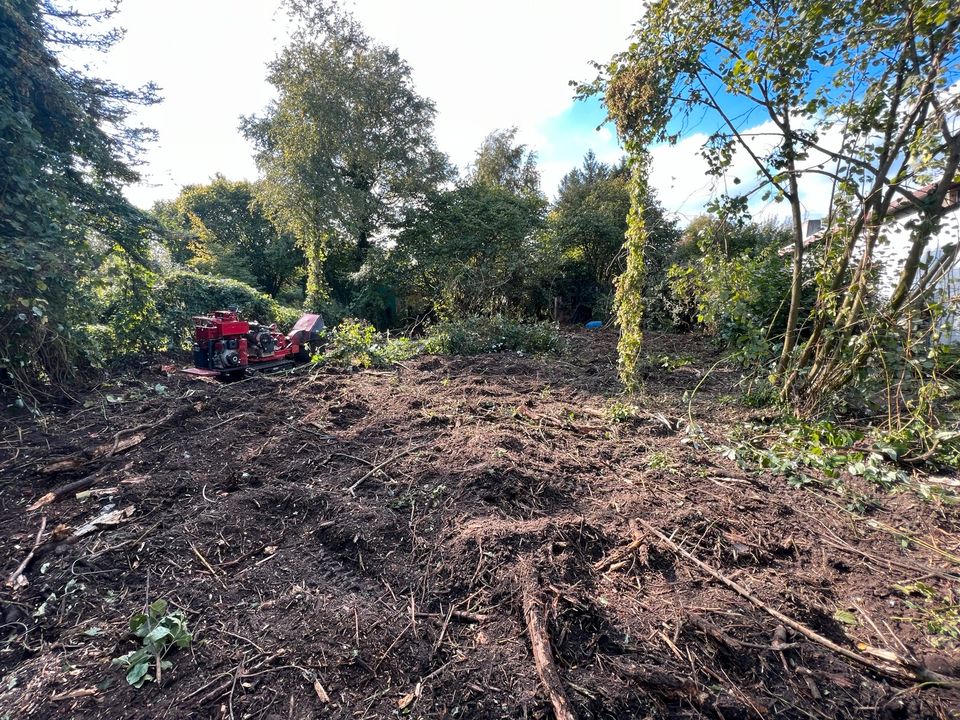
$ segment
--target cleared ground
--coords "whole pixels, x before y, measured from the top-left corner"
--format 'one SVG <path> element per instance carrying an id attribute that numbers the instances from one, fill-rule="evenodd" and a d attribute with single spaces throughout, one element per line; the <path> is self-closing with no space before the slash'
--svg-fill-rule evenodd
<path id="1" fill-rule="evenodd" d="M 45 531 L 20 580 L 2 589 L 3 633 L 0 649 L 0 718 L 384 718 L 539 718 L 555 714 L 531 648 L 530 611 L 541 616 L 562 692 L 579 718 L 680 717 L 955 717 L 960 704 L 957 688 L 916 685 L 890 652 L 942 675 L 960 676 L 957 642 L 929 631 L 927 605 L 895 588 L 920 581 L 942 596 L 957 588 L 960 515 L 907 493 L 875 495 L 876 507 L 857 516 L 826 492 L 793 489 L 780 476 L 744 471 L 687 435 L 687 394 L 702 381 L 692 408 L 707 440 L 717 441 L 743 420 L 763 421 L 763 412 L 737 406 L 736 372 L 719 367 L 702 380 L 717 358 L 703 341 L 687 336 L 651 336 L 646 352 L 667 359 L 650 374 L 636 414 L 614 423 L 609 408 L 618 398 L 613 335 L 574 333 L 564 357 L 540 359 L 512 355 L 419 358 L 387 371 L 294 373 L 219 386 L 145 366 L 118 384 L 93 390 L 41 426 L 22 416 L 5 420 L 0 448 L 0 536 L 7 579 L 29 554 L 45 517 Z M 138 646 L 126 628 L 130 616 L 158 597 L 185 611 L 194 639 L 191 648 L 170 654 L 174 666 L 157 682 L 133 690 L 110 660 Z M 786 615 L 830 642 L 888 669 L 872 669 L 791 629 L 759 605 Z M 73 540 L 75 530 L 101 514 L 108 503 L 120 511 L 118 521 Z M 77 480 L 81 486 L 32 511 L 27 506 Z M 715 578 L 706 567 L 755 595 L 755 604 Z"/>

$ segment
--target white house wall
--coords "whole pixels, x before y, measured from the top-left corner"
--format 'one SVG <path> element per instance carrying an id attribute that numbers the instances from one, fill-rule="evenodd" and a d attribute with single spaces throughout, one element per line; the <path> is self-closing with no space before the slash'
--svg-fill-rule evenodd
<path id="1" fill-rule="evenodd" d="M 882 297 L 889 298 L 895 288 L 911 245 L 910 224 L 913 216 L 905 216 L 889 225 L 884 234 L 886 239 L 876 253 L 881 269 L 879 280 L 879 292 Z M 943 342 L 960 345 L 960 264 L 955 264 L 951 270 L 936 286 L 933 297 L 950 309 L 941 328 Z M 946 247 L 960 243 L 960 208 L 955 208 L 942 218 L 938 232 L 930 240 L 923 261 L 928 267 L 939 258 Z"/>

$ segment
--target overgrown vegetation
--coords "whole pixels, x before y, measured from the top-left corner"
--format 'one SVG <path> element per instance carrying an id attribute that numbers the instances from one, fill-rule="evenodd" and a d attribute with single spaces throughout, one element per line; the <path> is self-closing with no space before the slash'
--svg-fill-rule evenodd
<path id="1" fill-rule="evenodd" d="M 21 404 L 55 396 L 64 384 L 74 379 L 83 348 L 72 330 L 84 319 L 84 304 L 77 299 L 77 287 L 88 274 L 94 273 L 105 257 L 121 254 L 144 261 L 153 227 L 146 215 L 132 206 L 120 193 L 123 186 L 138 179 L 131 160 L 150 133 L 126 123 L 132 105 L 157 102 L 154 86 L 130 90 L 61 65 L 57 51 L 78 47 L 106 51 L 121 37 L 114 29 L 91 31 L 89 26 L 108 20 L 113 12 L 82 14 L 53 1 L 13 0 L 0 4 L 0 229 L 0 385 Z"/>
<path id="2" fill-rule="evenodd" d="M 469 318 L 455 322 L 440 323 L 430 328 L 424 346 L 426 352 L 438 354 L 471 354 L 503 352 L 514 352 L 528 354 L 538 354 L 559 351 L 562 347 L 562 341 L 557 325 L 548 322 L 524 323 L 501 316 L 484 316 Z"/>
<path id="3" fill-rule="evenodd" d="M 941 341 L 951 301 L 935 288 L 957 259 L 955 249 L 924 255 L 957 172 L 956 94 L 958 21 L 943 2 L 859 9 L 859 4 L 656 2 L 643 14 L 630 49 L 614 57 L 582 94 L 601 92 L 629 157 L 608 165 L 590 153 L 562 179 L 553 202 L 542 192 L 536 152 L 518 141 L 517 128 L 495 129 L 480 143 L 472 164 L 460 173 L 437 148 L 433 135 L 434 105 L 414 89 L 410 68 L 396 50 L 374 40 L 342 7 L 288 0 L 292 39 L 266 71 L 278 99 L 242 123 L 264 178 L 254 183 L 216 176 L 143 213 L 125 203 L 119 190 L 137 177 L 131 162 L 148 131 L 125 126 L 130 104 L 156 101 L 152 87 L 129 92 L 61 66 L 55 50 L 63 42 L 109 49 L 119 31 L 95 32 L 111 13 L 79 17 L 38 0 L 19 0 L 3 9 L 5 66 L 2 110 L 9 138 L 3 220 L 6 349 L 0 355 L 0 379 L 15 402 L 31 405 L 87 367 L 103 368 L 122 356 L 185 348 L 193 315 L 226 306 L 286 330 L 304 308 L 322 310 L 329 328 L 325 361 L 365 367 L 389 364 L 420 352 L 552 352 L 561 347 L 557 322 L 618 319 L 620 375 L 630 390 L 644 373 L 676 370 L 672 358 L 646 358 L 641 337 L 647 328 L 706 333 L 745 371 L 745 396 L 755 403 L 774 402 L 808 422 L 872 419 L 871 443 L 895 436 L 904 449 L 898 462 L 957 462 L 951 431 L 957 412 L 957 356 Z M 680 139 L 677 122 L 703 110 L 718 121 L 702 152 L 725 190 L 684 228 L 668 216 L 650 188 L 648 147 Z M 833 196 L 822 235 L 807 241 L 799 217 L 802 184 L 812 176 L 830 178 Z M 913 210 L 908 261 L 891 282 L 879 256 L 900 206 Z M 765 114 L 774 129 L 761 142 L 727 109 L 741 102 Z M 769 198 L 790 210 L 787 223 L 753 220 L 750 213 Z M 738 155 L 754 163 L 756 178 L 728 177 Z"/>
<path id="4" fill-rule="evenodd" d="M 706 253 L 696 264 L 671 271 L 672 293 L 681 311 L 720 335 L 799 414 L 865 412 L 864 398 L 883 396 L 889 422 L 897 432 L 923 421 L 934 428 L 951 421 L 956 382 L 926 360 L 937 348 L 945 316 L 944 295 L 937 287 L 956 264 L 958 243 L 939 249 L 930 243 L 951 203 L 945 201 L 955 187 L 960 159 L 960 131 L 954 121 L 960 65 L 957 42 L 960 19 L 948 2 L 875 3 L 867 8 L 856 2 L 719 3 L 691 0 L 652 3 L 637 27 L 630 48 L 614 57 L 595 83 L 580 88 L 586 94 L 601 92 L 636 167 L 642 168 L 651 143 L 678 141 L 678 120 L 707 112 L 719 127 L 702 146 L 712 174 L 729 182 L 714 206 L 720 226 L 742 225 L 756 197 L 784 202 L 790 212 L 789 233 L 791 260 L 786 294 L 774 247 L 752 256 Z M 629 386 L 635 381 L 643 311 L 644 227 L 634 220 L 627 235 L 628 265 L 618 287 L 622 377 Z M 804 232 L 802 187 L 816 176 L 832 181 L 832 198 L 824 229 L 809 249 Z M 910 238 L 903 267 L 883 269 L 879 249 L 900 230 Z M 757 172 L 753 182 L 729 176 L 736 156 L 749 158 Z M 751 113 L 733 109 L 751 108 L 767 118 L 771 130 L 750 134 Z M 643 208 L 645 172 L 634 173 L 635 218 Z M 916 219 L 898 229 L 896 215 L 906 207 Z"/>
<path id="5" fill-rule="evenodd" d="M 464 355 L 507 352 L 533 355 L 558 352 L 564 347 L 557 325 L 545 322 L 534 323 L 517 321 L 501 316 L 480 316 L 445 322 L 431 326 L 421 340 L 378 332 L 372 324 L 354 319 L 347 319 L 326 334 L 323 350 L 316 358 L 316 362 L 351 367 L 382 367 L 406 360 L 420 354 L 457 354 Z"/>

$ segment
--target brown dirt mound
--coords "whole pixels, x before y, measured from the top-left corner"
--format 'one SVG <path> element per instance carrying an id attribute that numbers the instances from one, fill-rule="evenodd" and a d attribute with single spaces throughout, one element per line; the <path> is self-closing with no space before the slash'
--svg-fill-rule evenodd
<path id="1" fill-rule="evenodd" d="M 567 356 L 544 360 L 513 355 L 417 359 L 389 371 L 277 375 L 222 385 L 146 371 L 85 395 L 83 405 L 39 422 L 8 418 L 0 446 L 0 540 L 7 552 L 2 577 L 10 576 L 32 548 L 43 517 L 47 528 L 19 587 L 2 588 L 0 718 L 378 718 L 399 715 L 426 718 L 553 717 L 553 710 L 533 657 L 524 610 L 524 582 L 545 605 L 546 628 L 563 691 L 578 718 L 677 717 L 955 718 L 960 696 L 954 688 L 912 686 L 856 664 L 791 631 L 642 529 L 642 519 L 769 605 L 847 649 L 869 646 L 908 656 L 945 675 L 960 675 L 956 642 L 925 633 L 920 604 L 894 588 L 920 579 L 941 594 L 956 586 L 958 576 L 942 554 L 958 552 L 957 515 L 906 495 L 878 495 L 868 516 L 851 515 L 829 494 L 791 489 L 781 477 L 746 472 L 684 435 L 685 397 L 717 358 L 698 338 L 657 336 L 647 339 L 650 354 L 680 353 L 697 358 L 694 365 L 650 374 L 637 418 L 614 424 L 605 412 L 617 393 L 612 335 L 573 333 Z M 185 611 L 195 639 L 157 683 L 133 690 L 109 660 L 135 648 L 126 620 L 158 597 Z M 707 437 L 721 438 L 752 412 L 733 403 L 735 371 L 720 367 L 702 383 L 693 409 Z M 72 541 L 68 535 L 107 506 L 133 509 L 131 517 Z M 46 492 L 90 477 L 89 488 L 27 511 Z"/>

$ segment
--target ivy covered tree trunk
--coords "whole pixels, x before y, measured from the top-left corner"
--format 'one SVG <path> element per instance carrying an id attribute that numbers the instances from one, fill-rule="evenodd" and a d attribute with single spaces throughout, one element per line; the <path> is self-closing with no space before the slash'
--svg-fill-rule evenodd
<path id="1" fill-rule="evenodd" d="M 642 151 L 632 153 L 631 203 L 627 219 L 627 229 L 625 237 L 626 265 L 625 271 L 616 281 L 616 305 L 617 323 L 620 329 L 620 339 L 618 345 L 620 377 L 626 388 L 632 390 L 638 387 L 639 379 L 637 370 L 642 346 L 642 334 L 645 276 L 645 250 L 648 232 L 644 220 L 644 206 L 647 196 L 647 157 Z"/>
<path id="2" fill-rule="evenodd" d="M 325 281 L 324 269 L 327 252 L 328 236 L 324 234 L 317 234 L 310 237 L 305 244 L 305 251 L 307 262 L 307 271 L 306 294 L 304 306 L 305 310 L 318 313 L 329 298 L 329 289 Z"/>

